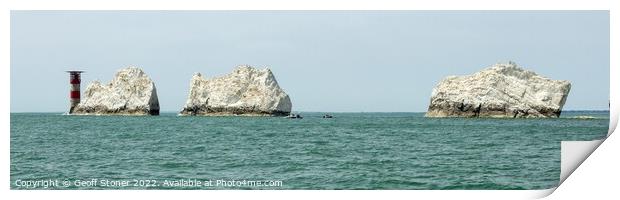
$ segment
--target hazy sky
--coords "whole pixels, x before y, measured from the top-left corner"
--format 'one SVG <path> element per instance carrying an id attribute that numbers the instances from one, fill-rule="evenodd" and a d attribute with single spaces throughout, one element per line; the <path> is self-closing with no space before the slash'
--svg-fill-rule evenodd
<path id="1" fill-rule="evenodd" d="M 82 91 L 95 79 L 108 83 L 118 69 L 131 65 L 141 67 L 155 82 L 162 111 L 180 111 L 187 97 L 190 78 L 194 72 L 200 72 L 209 77 L 223 75 L 231 71 L 236 65 L 247 64 L 261 68 L 268 66 L 274 73 L 280 85 L 291 97 L 294 111 L 342 111 L 346 112 L 373 111 L 426 111 L 433 87 L 445 76 L 470 74 L 496 63 L 511 60 L 528 69 L 553 79 L 569 80 L 573 85 L 564 109 L 607 109 L 609 96 L 609 13 L 605 11 L 347 11 L 11 11 L 11 112 L 62 112 L 67 111 L 69 91 L 68 75 L 64 71 L 70 69 L 86 70 L 82 80 Z"/>

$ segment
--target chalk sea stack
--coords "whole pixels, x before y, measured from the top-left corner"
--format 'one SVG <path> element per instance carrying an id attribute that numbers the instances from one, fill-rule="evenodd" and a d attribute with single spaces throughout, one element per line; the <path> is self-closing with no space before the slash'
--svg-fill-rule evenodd
<path id="1" fill-rule="evenodd" d="M 505 64 L 497 64 L 471 75 L 461 76 L 450 76 L 442 80 L 433 90 L 426 117 L 488 117 L 511 118 L 530 118 L 534 117 L 549 118 L 555 118 L 559 117 L 572 85 L 568 81 L 560 80 L 552 80 L 541 76 L 533 72 L 522 69 L 513 62 Z"/>
<path id="2" fill-rule="evenodd" d="M 88 85 L 84 93 L 82 101 L 77 105 L 71 114 L 86 115 L 159 115 L 159 104 L 156 90 L 154 82 L 144 73 L 142 69 L 134 67 L 128 67 L 117 72 L 114 78 L 109 84 L 103 85 L 97 80 Z"/>
<path id="3" fill-rule="evenodd" d="M 290 114 L 292 106 L 290 98 L 279 86 L 273 74 L 270 69 L 256 69 L 250 66 L 241 65 L 225 76 L 217 77 L 210 79 L 206 79 L 199 73 L 194 74 L 190 82 L 190 86 L 188 98 L 185 105 L 179 115 L 195 115 L 218 116 L 238 115 L 249 116 L 284 116 Z"/>

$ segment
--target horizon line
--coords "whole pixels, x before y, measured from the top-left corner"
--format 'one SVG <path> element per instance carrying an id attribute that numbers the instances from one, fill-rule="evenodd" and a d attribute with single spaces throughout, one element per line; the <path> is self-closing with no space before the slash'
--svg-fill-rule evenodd
<path id="1" fill-rule="evenodd" d="M 289 113 L 424 113 L 428 111 L 426 111 L 292 111 Z M 24 111 L 22 112 L 9 112 L 12 113 L 64 113 L 68 111 Z M 605 110 L 595 109 L 575 109 L 571 110 L 564 110 L 561 112 L 570 111 L 605 111 L 609 112 L 610 110 L 609 109 Z M 181 111 L 160 111 L 160 113 L 178 113 Z"/>

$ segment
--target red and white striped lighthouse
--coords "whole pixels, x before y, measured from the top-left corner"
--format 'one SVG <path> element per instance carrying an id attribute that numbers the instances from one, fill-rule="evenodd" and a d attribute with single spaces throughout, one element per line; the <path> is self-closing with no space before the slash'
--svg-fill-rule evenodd
<path id="1" fill-rule="evenodd" d="M 80 87 L 81 79 L 80 74 L 84 72 L 85 71 L 77 71 L 71 70 L 73 71 L 65 71 L 69 73 L 70 77 L 70 82 L 71 86 L 70 91 L 70 107 L 69 114 L 73 113 L 74 108 L 80 103 Z"/>

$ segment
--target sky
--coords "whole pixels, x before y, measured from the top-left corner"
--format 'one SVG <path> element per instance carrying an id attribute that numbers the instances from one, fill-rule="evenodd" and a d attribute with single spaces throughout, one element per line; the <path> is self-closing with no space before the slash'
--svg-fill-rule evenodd
<path id="1" fill-rule="evenodd" d="M 76 69 L 87 71 L 82 76 L 82 93 L 90 81 L 99 80 L 106 83 L 112 79 L 117 70 L 129 66 L 141 67 L 155 83 L 162 111 L 179 112 L 187 99 L 191 76 L 197 71 L 208 77 L 222 76 L 232 71 L 236 66 L 245 64 L 260 68 L 270 67 L 280 85 L 290 97 L 295 111 L 366 112 L 423 112 L 427 110 L 432 89 L 445 76 L 472 74 L 499 62 L 513 61 L 524 68 L 549 78 L 569 81 L 573 84 L 563 110 L 607 110 L 609 97 L 609 11 L 603 11 L 11 11 L 11 25 L 10 112 L 65 112 L 69 106 L 69 79 L 65 70 Z"/>

